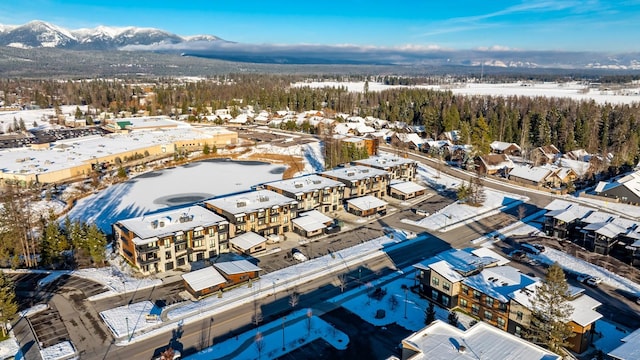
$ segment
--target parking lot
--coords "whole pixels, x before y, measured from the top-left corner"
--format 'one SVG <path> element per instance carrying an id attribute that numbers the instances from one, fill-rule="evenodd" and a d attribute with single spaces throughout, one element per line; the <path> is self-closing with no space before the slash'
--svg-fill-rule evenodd
<path id="1" fill-rule="evenodd" d="M 58 312 L 55 308 L 51 308 L 33 315 L 28 318 L 39 342 L 41 347 L 44 348 L 60 343 L 60 342 L 70 340 L 70 338 L 64 323 L 61 318 Z"/>
<path id="2" fill-rule="evenodd" d="M 95 282 L 90 280 L 69 275 L 62 275 L 55 281 L 48 285 L 46 291 L 49 292 L 54 292 L 60 289 L 79 290 L 83 292 L 86 297 L 90 297 L 104 292 L 108 290 L 104 285 Z"/>

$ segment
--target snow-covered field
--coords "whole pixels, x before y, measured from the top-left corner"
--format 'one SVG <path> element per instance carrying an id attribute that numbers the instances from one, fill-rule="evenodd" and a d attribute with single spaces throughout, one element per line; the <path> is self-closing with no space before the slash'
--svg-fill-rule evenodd
<path id="1" fill-rule="evenodd" d="M 191 163 L 183 166 L 155 171 L 133 178 L 123 183 L 118 184 L 79 200 L 69 214 L 70 219 L 78 219 L 90 223 L 95 222 L 104 232 L 111 234 L 111 225 L 120 220 L 138 216 L 156 210 L 202 200 L 216 196 L 250 190 L 252 186 L 264 182 L 281 180 L 284 169 L 283 165 L 259 164 L 250 165 L 232 161 L 204 161 Z"/>
<path id="2" fill-rule="evenodd" d="M 37 130 L 59 127 L 56 125 L 51 125 L 48 120 L 48 116 L 55 116 L 55 109 L 51 108 L 49 109 L 31 110 L 9 111 L 0 111 L 0 130 L 4 132 L 11 126 L 13 126 L 14 118 L 17 121 L 23 120 L 27 129 L 39 129 Z M 75 114 L 76 106 L 73 105 L 69 106 L 65 105 L 60 107 L 61 113 L 70 115 Z M 78 106 L 83 111 L 87 111 L 87 106 Z M 34 128 L 34 121 L 36 125 Z"/>
<path id="3" fill-rule="evenodd" d="M 577 101 L 584 100 L 588 101 L 593 100 L 598 103 L 629 104 L 640 101 L 640 89 L 635 88 L 624 91 L 601 91 L 597 89 L 591 89 L 585 91 L 586 86 L 575 82 L 569 83 L 529 83 L 517 82 L 501 84 L 477 83 L 454 84 L 448 85 L 418 85 L 411 87 L 446 91 L 450 91 L 457 95 L 520 96 L 570 98 Z M 313 88 L 333 87 L 337 88 L 344 87 L 351 92 L 364 92 L 364 82 L 342 82 L 328 81 L 326 82 L 303 82 L 291 84 L 298 87 L 307 86 Z M 381 83 L 369 82 L 369 91 L 382 91 L 397 88 L 407 88 L 407 86 L 397 85 L 386 85 Z"/>
<path id="4" fill-rule="evenodd" d="M 267 143 L 257 145 L 250 149 L 250 151 L 240 156 L 240 159 L 248 157 L 255 154 L 273 154 L 299 157 L 304 159 L 305 167 L 295 174 L 295 176 L 300 176 L 317 172 L 322 171 L 324 167 L 324 157 L 321 143 L 317 141 L 308 144 L 298 145 L 294 145 L 286 147 L 278 146 Z"/>

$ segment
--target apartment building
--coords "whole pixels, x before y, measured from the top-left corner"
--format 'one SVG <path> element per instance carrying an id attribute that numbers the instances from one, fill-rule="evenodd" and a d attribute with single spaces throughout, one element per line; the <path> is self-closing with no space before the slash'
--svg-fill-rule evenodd
<path id="1" fill-rule="evenodd" d="M 388 172 L 391 180 L 398 180 L 411 181 L 415 180 L 417 169 L 417 162 L 407 158 L 389 155 L 381 155 L 379 156 L 372 156 L 366 159 L 358 160 L 354 162 L 357 165 L 365 166 L 374 168 Z"/>
<path id="2" fill-rule="evenodd" d="M 148 215 L 119 221 L 112 225 L 114 237 L 120 254 L 144 275 L 171 270 L 177 268 L 188 268 L 189 263 L 210 258 L 229 251 L 229 221 L 200 206 L 196 205 L 183 208 L 168 210 Z"/>
<path id="3" fill-rule="evenodd" d="M 268 183 L 262 185 L 267 189 L 296 200 L 298 211 L 304 211 L 317 210 L 323 213 L 327 213 L 341 210 L 344 198 L 345 184 L 339 181 L 317 175 L 316 174 Z"/>
<path id="4" fill-rule="evenodd" d="M 240 234 L 248 232 L 253 232 L 263 236 L 274 234 L 282 235 L 284 233 L 292 230 L 292 224 L 291 220 L 297 216 L 297 201 L 286 196 L 282 195 L 270 190 L 258 190 L 219 198 L 211 200 L 205 201 L 204 205 L 208 208 L 229 221 L 230 225 L 230 236 L 233 237 Z"/>
<path id="5" fill-rule="evenodd" d="M 359 165 L 341 168 L 338 168 L 320 173 L 320 176 L 344 183 L 345 184 L 344 199 L 366 195 L 372 195 L 377 197 L 381 197 L 387 194 L 387 189 L 390 179 L 390 175 L 387 171 Z"/>

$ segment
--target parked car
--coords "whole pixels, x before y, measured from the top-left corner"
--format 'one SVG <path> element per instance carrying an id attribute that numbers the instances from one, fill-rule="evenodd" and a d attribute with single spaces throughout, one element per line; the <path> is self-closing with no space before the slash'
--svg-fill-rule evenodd
<path id="1" fill-rule="evenodd" d="M 280 235 L 276 234 L 270 234 L 266 236 L 267 240 L 267 244 L 274 244 L 280 242 L 281 238 L 280 239 Z"/>
<path id="2" fill-rule="evenodd" d="M 592 287 L 597 287 L 602 281 L 602 279 L 597 277 L 590 277 L 586 280 L 586 284 Z"/>
<path id="3" fill-rule="evenodd" d="M 325 228 L 325 234 L 332 234 L 340 232 L 341 228 L 339 225 L 331 225 Z"/>
<path id="4" fill-rule="evenodd" d="M 292 257 L 296 260 L 302 262 L 308 260 L 306 256 L 298 249 L 297 248 L 293 248 L 291 251 Z"/>
<path id="5" fill-rule="evenodd" d="M 523 251 L 519 250 L 513 250 L 508 256 L 515 260 L 523 260 L 526 258 L 526 254 Z"/>
<path id="6" fill-rule="evenodd" d="M 520 244 L 520 249 L 525 252 L 531 254 L 536 255 L 540 254 L 541 251 L 534 246 L 530 244 L 526 243 L 522 243 L 524 244 Z"/>
<path id="7" fill-rule="evenodd" d="M 539 244 L 530 244 L 534 247 L 540 252 L 544 252 L 545 251 L 545 247 L 543 245 Z"/>
<path id="8" fill-rule="evenodd" d="M 586 274 L 579 274 L 577 277 L 577 281 L 581 283 L 585 283 L 590 277 L 590 275 Z"/>

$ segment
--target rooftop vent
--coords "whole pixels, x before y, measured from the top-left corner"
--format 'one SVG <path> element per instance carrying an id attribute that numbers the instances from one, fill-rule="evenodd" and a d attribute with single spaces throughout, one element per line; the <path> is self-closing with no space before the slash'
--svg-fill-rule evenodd
<path id="1" fill-rule="evenodd" d="M 247 206 L 246 201 L 238 201 L 236 204 L 236 205 L 238 208 Z"/>
<path id="2" fill-rule="evenodd" d="M 464 345 L 459 345 L 458 351 L 460 352 L 458 353 L 465 353 L 466 351 L 466 346 Z"/>
<path id="3" fill-rule="evenodd" d="M 260 196 L 259 201 L 262 202 L 267 202 L 269 201 L 269 197 L 267 196 Z"/>
<path id="4" fill-rule="evenodd" d="M 303 186 L 303 184 L 298 182 L 295 182 L 294 185 L 295 188 L 302 188 Z"/>
<path id="5" fill-rule="evenodd" d="M 313 183 L 316 184 L 321 184 L 321 180 L 313 180 Z"/>

